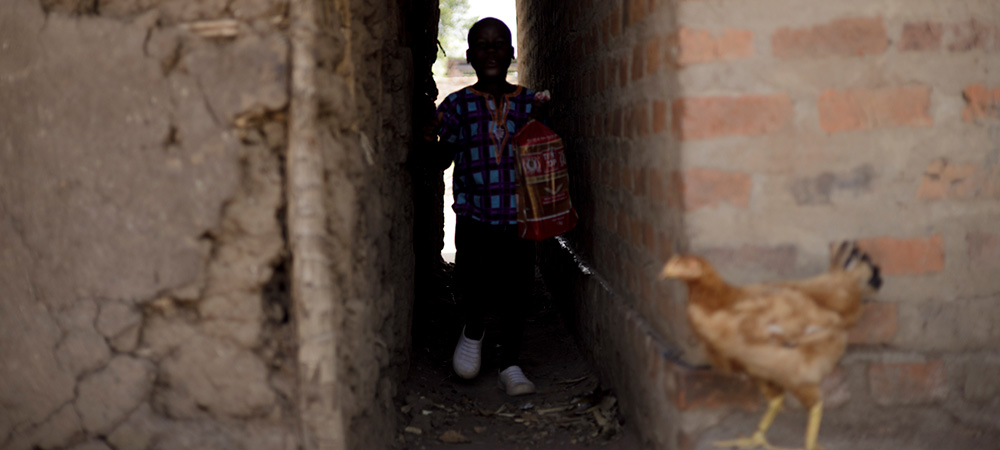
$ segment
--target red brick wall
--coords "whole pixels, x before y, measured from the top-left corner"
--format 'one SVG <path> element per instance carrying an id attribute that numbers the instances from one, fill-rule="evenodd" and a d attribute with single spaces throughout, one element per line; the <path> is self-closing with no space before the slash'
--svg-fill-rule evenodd
<path id="1" fill-rule="evenodd" d="M 684 290 L 655 278 L 660 267 L 676 248 L 705 254 L 727 277 L 739 282 L 810 275 L 826 266 L 828 241 L 858 239 L 884 267 L 886 283 L 851 335 L 852 349 L 843 372 L 852 386 L 865 386 L 865 392 L 854 391 L 846 405 L 900 405 L 911 390 L 924 390 L 920 401 L 960 409 L 973 400 L 963 392 L 1000 390 L 1000 383 L 982 388 L 981 367 L 961 362 L 1000 349 L 1000 306 L 1000 101 L 1000 8 L 989 0 L 954 1 L 945 11 L 935 0 L 755 1 L 648 0 L 557 2 L 519 0 L 521 79 L 531 87 L 552 89 L 555 107 L 553 126 L 567 138 L 575 199 L 583 221 L 569 241 L 606 281 L 619 312 L 647 328 L 663 347 L 685 350 L 687 359 L 699 359 L 683 317 Z M 627 369 L 607 369 L 614 377 L 637 383 Z M 637 372 L 657 365 L 624 359 Z M 582 318 L 593 329 L 612 319 Z M 600 338 L 630 342 L 604 328 Z M 647 388 L 633 400 L 637 402 L 657 389 Z M 584 295 L 581 302 L 607 301 Z"/>

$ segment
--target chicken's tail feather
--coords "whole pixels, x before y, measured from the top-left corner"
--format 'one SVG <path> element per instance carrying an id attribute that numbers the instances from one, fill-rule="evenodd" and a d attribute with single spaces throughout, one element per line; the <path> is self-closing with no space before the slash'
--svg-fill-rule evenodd
<path id="1" fill-rule="evenodd" d="M 871 277 L 867 281 L 868 284 L 872 289 L 877 290 L 882 286 L 883 281 L 880 275 L 880 267 L 874 264 L 871 260 L 867 254 L 863 254 L 862 260 L 865 264 L 869 265 L 872 273 Z"/>
<path id="2" fill-rule="evenodd" d="M 835 245 L 835 249 L 831 253 L 831 270 L 837 271 L 841 270 L 849 272 L 854 272 L 858 273 L 861 279 L 873 290 L 878 290 L 881 286 L 883 281 L 880 275 L 880 268 L 872 260 L 869 254 L 865 252 L 858 247 L 856 242 L 850 241 L 845 241 Z"/>

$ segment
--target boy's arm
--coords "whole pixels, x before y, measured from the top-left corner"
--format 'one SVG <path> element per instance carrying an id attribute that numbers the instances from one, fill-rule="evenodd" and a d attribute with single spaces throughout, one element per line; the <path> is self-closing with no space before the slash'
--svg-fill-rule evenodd
<path id="1" fill-rule="evenodd" d="M 444 141 L 439 141 L 435 131 L 435 126 L 432 124 L 428 124 L 423 131 L 423 138 L 431 155 L 426 156 L 428 162 L 441 170 L 447 169 L 451 164 L 459 148 L 458 145 Z"/>
<path id="2" fill-rule="evenodd" d="M 439 158 L 439 168 L 443 170 L 447 169 L 452 163 L 459 148 L 460 147 L 456 144 L 441 141 L 437 143 L 437 148 L 435 153 Z"/>

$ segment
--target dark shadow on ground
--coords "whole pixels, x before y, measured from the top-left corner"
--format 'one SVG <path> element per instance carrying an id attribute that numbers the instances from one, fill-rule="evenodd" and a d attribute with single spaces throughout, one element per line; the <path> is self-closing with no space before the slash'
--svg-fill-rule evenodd
<path id="1" fill-rule="evenodd" d="M 449 448 L 464 449 L 579 449 L 586 448 L 631 449 L 638 447 L 633 434 L 623 425 L 614 393 L 603 389 L 595 372 L 564 323 L 541 276 L 537 276 L 533 310 L 529 316 L 521 358 L 521 366 L 528 377 L 536 384 L 537 394 L 509 398 L 498 386 L 497 347 L 489 342 L 489 323 L 485 340 L 483 365 L 479 376 L 473 380 L 462 380 L 451 369 L 451 357 L 461 326 L 458 310 L 450 294 L 448 265 L 436 289 L 418 294 L 414 311 L 412 359 L 408 378 L 400 387 L 396 402 L 399 425 L 395 448 L 408 450 Z"/>

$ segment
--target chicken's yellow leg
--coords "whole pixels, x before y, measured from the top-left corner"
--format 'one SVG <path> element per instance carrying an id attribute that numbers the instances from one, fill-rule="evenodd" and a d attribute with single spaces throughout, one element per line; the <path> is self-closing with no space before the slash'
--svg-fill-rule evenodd
<path id="1" fill-rule="evenodd" d="M 784 397 L 781 395 L 770 399 L 768 408 L 760 422 L 756 431 L 751 437 L 725 441 L 719 441 L 712 443 L 717 447 L 723 448 L 736 447 L 742 449 L 756 448 L 759 447 L 767 449 L 773 448 L 766 440 L 765 435 L 781 408 Z M 815 428 L 818 433 L 818 421 Z M 809 421 L 811 426 L 812 420 Z"/>
<path id="2" fill-rule="evenodd" d="M 811 407 L 807 427 L 805 441 L 805 450 L 822 450 L 822 447 L 817 444 L 818 433 L 822 416 L 822 410 L 823 402 L 819 401 Z"/>

